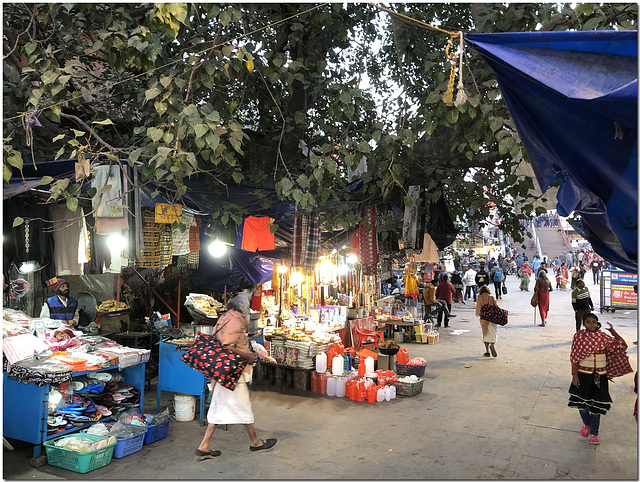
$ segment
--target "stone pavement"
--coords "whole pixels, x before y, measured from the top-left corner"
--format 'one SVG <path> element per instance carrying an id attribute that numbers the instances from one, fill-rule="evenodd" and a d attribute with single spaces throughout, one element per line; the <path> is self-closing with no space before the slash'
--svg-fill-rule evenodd
<path id="1" fill-rule="evenodd" d="M 510 311 L 509 325 L 498 328 L 497 358 L 482 358 L 484 348 L 474 303 L 454 304 L 453 312 L 458 315 L 447 329 L 442 328 L 440 342 L 434 345 L 404 343 L 411 356 L 424 356 L 428 361 L 423 392 L 415 397 L 374 404 L 352 402 L 347 399 L 308 394 L 281 393 L 269 390 L 253 390 L 251 395 L 258 433 L 262 438 L 276 437 L 279 441 L 271 453 L 249 452 L 249 440 L 243 426 L 229 426 L 229 431 L 216 430 L 211 446 L 224 452 L 218 459 L 196 462 L 192 456 L 205 430 L 196 422 L 172 422 L 167 437 L 105 467 L 84 475 L 45 465 L 37 470 L 29 466 L 31 446 L 17 442 L 15 452 L 4 451 L 4 479 L 13 479 L 331 479 L 623 479 L 638 480 L 638 427 L 632 416 L 635 399 L 632 374 L 616 379 L 609 386 L 614 403 L 610 412 L 602 418 L 599 447 L 591 445 L 578 434 L 582 424 L 577 410 L 567 407 L 570 374 L 569 353 L 574 324 L 569 292 L 553 291 L 547 328 L 533 323 L 533 308 L 528 304 L 531 293 L 519 292 L 517 279 L 513 275 L 506 278 L 509 292 L 499 304 Z M 637 311 L 619 311 L 598 315 L 604 327 L 610 321 L 627 341 L 631 365 L 637 368 Z M 155 386 L 147 392 L 146 411 L 155 412 Z M 599 291 L 588 282 L 597 310 Z M 171 405 L 171 394 L 163 394 L 162 406 Z"/>

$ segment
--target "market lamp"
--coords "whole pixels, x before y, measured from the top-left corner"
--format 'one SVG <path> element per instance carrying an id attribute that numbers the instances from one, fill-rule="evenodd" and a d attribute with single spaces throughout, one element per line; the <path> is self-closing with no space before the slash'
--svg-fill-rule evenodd
<path id="1" fill-rule="evenodd" d="M 209 245 L 208 250 L 210 254 L 214 257 L 220 257 L 226 254 L 228 249 L 227 244 L 218 239 L 216 239 Z"/>
<path id="2" fill-rule="evenodd" d="M 349 254 L 346 258 L 346 262 L 349 264 L 355 264 L 358 260 L 357 256 L 353 254 Z"/>
<path id="3" fill-rule="evenodd" d="M 119 233 L 112 233 L 107 239 L 107 245 L 113 254 L 120 254 L 124 249 L 126 245 L 126 239 Z"/>

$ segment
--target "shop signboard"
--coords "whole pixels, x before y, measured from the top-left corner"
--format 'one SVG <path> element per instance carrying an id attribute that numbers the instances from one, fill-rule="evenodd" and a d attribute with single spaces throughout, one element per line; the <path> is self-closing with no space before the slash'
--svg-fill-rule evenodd
<path id="1" fill-rule="evenodd" d="M 616 307 L 637 308 L 637 293 L 634 293 L 633 286 L 637 284 L 637 274 L 613 271 L 611 274 L 611 306 Z"/>

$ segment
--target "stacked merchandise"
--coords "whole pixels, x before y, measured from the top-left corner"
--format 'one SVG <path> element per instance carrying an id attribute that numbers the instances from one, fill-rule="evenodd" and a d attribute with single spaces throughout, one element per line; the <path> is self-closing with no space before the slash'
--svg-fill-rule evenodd
<path id="1" fill-rule="evenodd" d="M 143 242 L 144 246 L 139 257 L 137 265 L 143 268 L 160 266 L 160 252 L 161 254 L 160 239 L 161 232 L 165 226 L 155 223 L 155 215 L 153 212 L 144 210 L 142 216 Z"/>
<path id="2" fill-rule="evenodd" d="M 330 345 L 328 343 L 320 344 L 314 342 L 287 340 L 284 342 L 285 358 L 285 365 L 309 369 L 313 368 L 315 364 L 314 358 L 320 353 L 327 351 Z"/>

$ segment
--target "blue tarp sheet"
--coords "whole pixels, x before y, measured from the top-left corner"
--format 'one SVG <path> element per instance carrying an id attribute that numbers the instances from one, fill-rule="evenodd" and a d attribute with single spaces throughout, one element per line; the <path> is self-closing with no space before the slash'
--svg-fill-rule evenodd
<path id="1" fill-rule="evenodd" d="M 637 63 L 638 35 L 636 31 L 572 31 L 568 32 L 553 32 L 470 34 L 463 37 L 493 69 L 502 93 L 543 192 L 558 178 L 562 181 L 557 197 L 559 214 L 565 216 L 574 211 L 581 216 L 585 236 L 596 252 L 616 266 L 630 272 L 637 272 L 637 175 Z"/>

